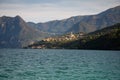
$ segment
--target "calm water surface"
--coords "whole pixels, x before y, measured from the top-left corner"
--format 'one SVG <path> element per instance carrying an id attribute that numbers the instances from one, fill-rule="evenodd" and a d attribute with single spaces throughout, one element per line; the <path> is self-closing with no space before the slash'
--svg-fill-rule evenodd
<path id="1" fill-rule="evenodd" d="M 0 80 L 120 80 L 120 51 L 101 51 L 83 50 L 47 50 L 29 49 L 0 49 Z"/>

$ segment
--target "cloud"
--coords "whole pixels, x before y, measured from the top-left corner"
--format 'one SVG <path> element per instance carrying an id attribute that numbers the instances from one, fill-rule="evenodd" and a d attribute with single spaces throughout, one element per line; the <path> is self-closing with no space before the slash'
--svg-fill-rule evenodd
<path id="1" fill-rule="evenodd" d="M 38 5 L 40 4 L 26 5 L 21 5 L 17 4 L 13 5 L 11 4 L 7 4 L 7 5 L 6 7 L 3 3 L 3 5 L 0 5 L 0 7 L 3 9 L 0 9 L 0 16 L 6 15 L 11 16 L 19 15 L 25 19 L 25 20 L 29 21 L 33 21 L 38 22 L 43 21 L 41 22 L 57 19 L 62 19 L 67 18 L 71 16 L 75 16 L 75 15 L 79 14 L 79 12 L 72 10 L 74 11 L 72 11 L 68 9 L 68 10 L 64 8 L 62 8 L 56 5 L 46 4 Z M 10 8 L 12 9 L 9 9 Z"/>
<path id="2" fill-rule="evenodd" d="M 57 19 L 62 19 L 67 18 L 73 16 L 81 15 L 85 15 L 96 14 L 101 12 L 109 8 L 116 6 L 120 4 L 119 0 L 1 0 L 0 3 L 0 16 L 6 15 L 9 16 L 14 16 L 19 15 L 25 19 L 27 21 L 43 22 L 46 21 Z"/>
<path id="3" fill-rule="evenodd" d="M 0 3 L 10 3 L 11 5 L 11 3 L 15 4 L 16 3 L 20 3 L 21 4 L 22 3 L 27 4 L 31 4 L 42 3 L 40 4 L 45 3 L 54 3 L 59 2 L 61 1 L 53 0 L 0 0 Z"/>

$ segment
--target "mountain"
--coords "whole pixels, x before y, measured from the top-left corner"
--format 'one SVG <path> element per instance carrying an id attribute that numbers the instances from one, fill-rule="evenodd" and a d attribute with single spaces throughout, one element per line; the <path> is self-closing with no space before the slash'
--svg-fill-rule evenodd
<path id="1" fill-rule="evenodd" d="M 26 23 L 20 16 L 12 17 L 8 17 L 6 16 L 0 17 L 0 48 L 20 48 L 29 44 L 30 43 L 34 43 L 32 42 L 37 41 L 49 36 L 58 35 L 64 34 L 72 32 L 75 33 L 80 32 L 87 33 L 95 31 L 117 23 L 120 23 L 120 6 L 116 6 L 118 7 L 111 8 L 103 12 L 96 15 L 78 16 L 74 16 L 67 19 L 60 20 L 56 20 L 43 23 L 36 23 L 30 22 Z"/>
<path id="2" fill-rule="evenodd" d="M 93 31 L 101 29 L 107 26 L 109 26 L 120 22 L 120 6 L 116 6 L 118 7 L 111 8 L 105 11 L 95 15 L 79 16 L 69 17 L 71 18 L 60 20 L 56 20 L 43 23 L 36 23 L 38 24 L 32 23 L 28 23 L 28 25 L 35 27 L 40 30 L 43 31 L 51 33 L 63 33 L 61 34 L 72 32 L 76 33 L 79 32 L 84 32 L 88 33 Z"/>
<path id="3" fill-rule="evenodd" d="M 57 48 L 64 49 L 62 48 L 67 49 L 87 49 L 102 50 L 120 50 L 120 40 L 119 42 L 120 38 L 120 23 L 118 24 L 116 24 L 112 26 L 110 26 L 106 28 L 104 28 L 100 30 L 87 34 L 83 33 L 72 34 L 68 34 L 61 36 L 55 37 L 51 37 L 35 43 L 30 45 L 27 47 L 25 48 L 45 48 L 52 49 Z"/>
<path id="4" fill-rule="evenodd" d="M 57 20 L 51 21 L 43 23 L 38 23 L 36 24 L 32 22 L 28 22 L 28 25 L 38 29 L 45 32 L 52 33 L 56 33 L 61 34 L 62 33 L 63 34 L 64 33 L 76 23 L 83 19 L 83 16 L 74 16 L 76 17 L 67 18 L 69 19 Z M 85 17 L 87 17 L 86 15 Z"/>
<path id="5" fill-rule="evenodd" d="M 94 32 L 92 32 L 88 34 L 83 38 L 75 41 L 73 41 L 69 43 L 64 44 L 63 46 L 66 45 L 70 45 L 69 47 L 67 46 L 66 48 L 70 48 L 75 49 L 73 48 L 80 49 L 88 49 L 103 50 L 120 50 L 120 40 L 119 42 L 120 38 L 120 23 L 116 24 L 112 26 L 107 27 L 96 31 Z"/>
<path id="6" fill-rule="evenodd" d="M 36 40 L 41 37 L 45 37 L 43 36 L 47 35 L 34 28 L 29 27 L 28 25 L 20 16 L 12 17 L 2 16 L 4 17 L 0 17 L 0 48 L 19 48 L 23 46 L 25 46 L 29 44 L 35 40 Z"/>
<path id="7" fill-rule="evenodd" d="M 72 32 L 70 31 L 75 32 L 81 32 L 79 31 L 88 32 L 86 33 L 93 31 L 101 29 L 106 27 L 107 26 L 111 26 L 112 25 L 120 22 L 120 6 L 116 6 L 118 7 L 111 8 L 101 13 L 96 15 L 92 15 L 88 17 L 83 19 L 83 20 L 79 22 L 74 25 L 73 26 L 72 28 L 67 31 L 68 32 Z"/>

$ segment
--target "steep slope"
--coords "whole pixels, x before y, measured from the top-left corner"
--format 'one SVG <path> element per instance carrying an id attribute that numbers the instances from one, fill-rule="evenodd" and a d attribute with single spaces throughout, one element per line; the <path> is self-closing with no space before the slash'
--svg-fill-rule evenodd
<path id="1" fill-rule="evenodd" d="M 119 6 L 112 8 L 105 11 L 99 14 L 90 16 L 86 18 L 85 18 L 81 21 L 75 24 L 75 26 L 74 24 L 72 28 L 67 31 L 68 32 L 72 32 L 70 31 L 74 32 L 78 32 L 81 31 L 89 33 L 90 32 L 104 28 L 104 27 L 112 25 L 120 22 L 120 6 Z M 81 28 L 84 28 L 84 30 L 81 30 Z M 77 31 L 76 29 L 77 27 Z"/>
<path id="2" fill-rule="evenodd" d="M 112 26 L 110 26 L 106 28 L 104 28 L 100 30 L 87 34 L 85 38 L 78 40 L 65 44 L 63 45 L 70 45 L 69 48 L 85 49 L 96 49 L 101 50 L 99 49 L 106 50 L 120 50 L 120 23 L 118 24 L 116 24 Z"/>
<path id="3" fill-rule="evenodd" d="M 96 26 L 83 21 L 83 23 L 81 20 L 81 22 L 74 25 L 73 25 L 72 29 L 71 27 L 68 31 L 65 32 L 68 33 L 73 32 L 74 33 L 83 32 L 87 33 L 92 32 L 96 30 L 97 30 Z"/>
<path id="4" fill-rule="evenodd" d="M 111 8 L 107 10 L 96 15 L 79 16 L 75 16 L 67 19 L 59 20 L 51 21 L 44 23 L 36 23 L 38 24 L 32 23 L 27 23 L 31 26 L 36 27 L 42 31 L 53 33 L 63 33 L 61 34 L 72 32 L 76 32 L 74 33 L 81 32 L 87 32 L 87 33 L 97 30 L 101 29 L 107 26 L 109 26 L 120 22 L 120 6 L 116 6 L 118 7 Z"/>
<path id="5" fill-rule="evenodd" d="M 0 48 L 19 48 L 28 44 L 33 41 L 38 39 L 40 37 L 44 36 L 44 33 L 41 32 L 36 29 L 29 27 L 23 19 L 19 16 L 14 17 L 10 17 L 2 16 L 4 17 L 0 17 Z"/>
<path id="6" fill-rule="evenodd" d="M 88 49 L 103 50 L 120 50 L 120 40 L 119 42 L 120 38 L 120 23 L 112 26 L 110 26 L 108 27 L 94 32 L 87 34 L 79 33 L 81 34 L 74 34 L 75 37 L 72 37 L 68 39 L 65 39 L 69 37 L 67 35 L 65 36 L 60 36 L 56 38 L 49 38 L 45 40 L 40 41 L 28 46 L 28 48 L 49 48 L 54 49 L 52 48 L 69 49 Z M 77 37 L 78 36 L 80 37 Z"/>
<path id="7" fill-rule="evenodd" d="M 32 22 L 28 22 L 28 26 L 29 25 L 38 29 L 45 32 L 52 33 L 59 33 L 57 34 L 61 33 L 59 34 L 63 33 L 62 34 L 64 33 L 69 29 L 75 24 L 80 21 L 85 17 L 88 17 L 86 16 L 74 16 L 76 17 L 67 18 L 69 19 L 57 20 L 51 21 L 43 23 L 38 23 L 36 24 Z"/>

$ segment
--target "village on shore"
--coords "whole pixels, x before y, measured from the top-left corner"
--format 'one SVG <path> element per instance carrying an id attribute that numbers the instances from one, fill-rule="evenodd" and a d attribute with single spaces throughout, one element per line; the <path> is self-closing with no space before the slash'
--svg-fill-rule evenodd
<path id="1" fill-rule="evenodd" d="M 69 33 L 65 35 L 62 35 L 63 36 L 49 37 L 49 38 L 46 38 L 40 41 L 41 42 L 41 45 L 40 44 L 38 45 L 34 42 L 31 45 L 33 45 L 34 44 L 34 46 L 31 47 L 29 47 L 33 49 L 42 49 L 46 47 L 46 45 L 45 44 L 42 44 L 42 43 L 53 43 L 54 41 L 55 43 L 59 43 L 60 42 L 61 43 L 61 42 L 69 42 L 69 41 L 74 41 L 75 40 L 81 39 L 85 37 L 85 33 L 82 32 L 79 32 L 79 33 L 75 34 L 71 32 L 71 33 Z M 56 48 L 56 47 L 53 47 L 53 48 Z M 36 45 L 35 45 L 36 44 Z"/>

